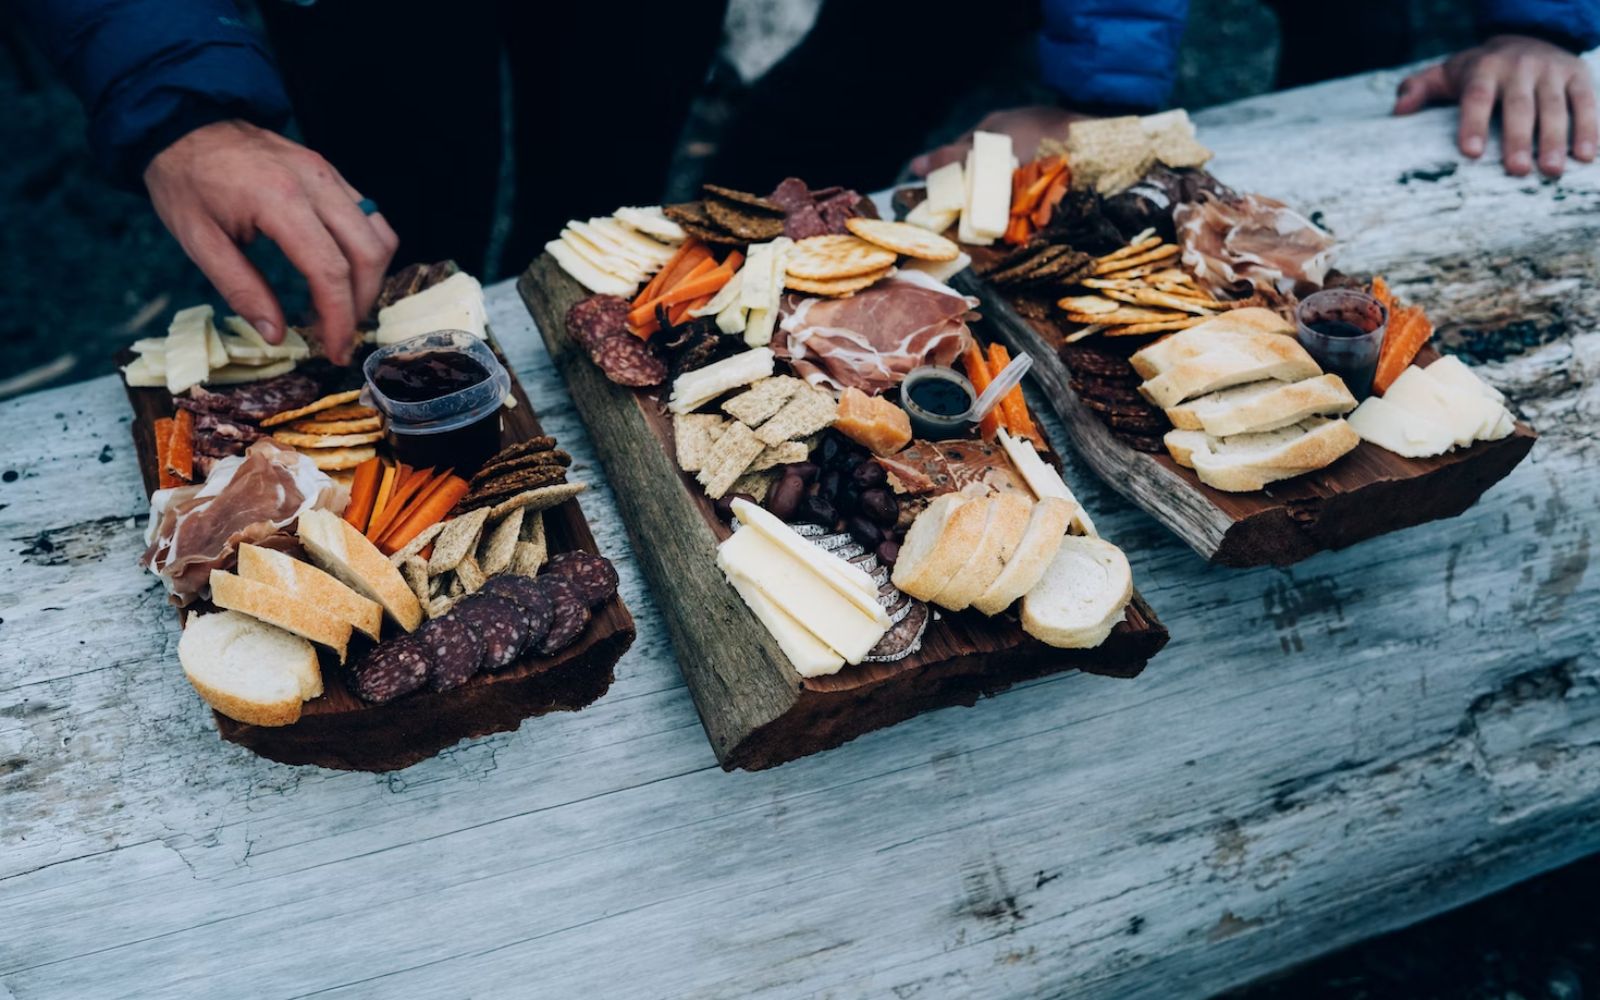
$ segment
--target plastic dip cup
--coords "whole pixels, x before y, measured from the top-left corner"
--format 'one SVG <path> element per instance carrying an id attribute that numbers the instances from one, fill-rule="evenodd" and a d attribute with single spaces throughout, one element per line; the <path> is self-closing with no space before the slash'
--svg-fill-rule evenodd
<path id="1" fill-rule="evenodd" d="M 1303 300 L 1296 309 L 1297 339 L 1324 371 L 1339 375 L 1353 395 L 1359 400 L 1369 396 L 1389 316 L 1387 308 L 1369 293 L 1352 289 L 1327 289 L 1315 293 Z"/>
<path id="2" fill-rule="evenodd" d="M 913 369 L 903 379 L 900 388 L 901 406 L 909 415 L 915 437 L 927 440 L 942 440 L 963 434 L 973 422 L 968 415 L 977 397 L 975 390 L 970 381 L 954 369 L 935 365 L 928 365 Z"/>
<path id="3" fill-rule="evenodd" d="M 389 439 L 397 460 L 415 467 L 448 467 L 471 475 L 500 447 L 500 409 L 510 388 L 510 377 L 485 341 L 464 331 L 445 330 L 416 337 L 375 350 L 365 361 L 362 399 L 382 411 L 387 418 Z M 415 376 L 402 394 L 393 380 L 397 371 Z M 439 395 L 430 395 L 429 386 L 438 386 Z M 484 377 L 471 380 L 480 367 Z M 387 382 L 390 394 L 379 387 Z"/>

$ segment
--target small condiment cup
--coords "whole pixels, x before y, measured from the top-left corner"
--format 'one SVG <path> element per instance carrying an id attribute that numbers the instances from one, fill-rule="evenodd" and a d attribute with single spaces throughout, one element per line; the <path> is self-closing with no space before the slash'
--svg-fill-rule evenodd
<path id="1" fill-rule="evenodd" d="M 1319 291 L 1302 300 L 1296 309 L 1297 339 L 1324 371 L 1340 376 L 1354 397 L 1360 400 L 1370 395 L 1381 346 L 1386 332 L 1389 313 L 1383 303 L 1368 293 L 1355 289 L 1338 288 Z M 1315 327 L 1338 323 L 1360 332 L 1348 335 L 1331 334 Z"/>
<path id="2" fill-rule="evenodd" d="M 465 331 L 444 330 L 412 338 L 379 349 L 368 356 L 362 367 L 366 379 L 361 399 L 384 413 L 397 458 L 412 465 L 427 466 L 449 465 L 462 470 L 473 469 L 497 448 L 499 436 L 498 413 L 510 389 L 510 377 L 486 341 Z M 408 402 L 392 399 L 382 393 L 371 380 L 381 362 L 399 355 L 422 354 L 437 351 L 459 351 L 481 364 L 489 377 L 463 389 L 427 400 Z"/>

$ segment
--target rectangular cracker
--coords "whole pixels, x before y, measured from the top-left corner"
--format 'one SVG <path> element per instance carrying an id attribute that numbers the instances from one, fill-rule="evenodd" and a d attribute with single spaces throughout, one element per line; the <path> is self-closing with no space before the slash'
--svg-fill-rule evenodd
<path id="1" fill-rule="evenodd" d="M 721 408 L 731 416 L 752 428 L 756 428 L 779 412 L 792 396 L 804 386 L 802 380 L 789 376 L 774 376 L 758 380 L 747 390 L 724 403 Z"/>
<path id="2" fill-rule="evenodd" d="M 744 472 L 747 474 L 761 472 L 779 465 L 806 461 L 811 449 L 802 441 L 786 441 L 777 445 L 768 447 L 754 459 Z"/>
<path id="3" fill-rule="evenodd" d="M 764 450 L 764 445 L 750 428 L 741 423 L 733 422 L 716 443 L 704 466 L 697 475 L 698 481 L 712 500 L 721 498 L 755 458 Z"/>
<path id="4" fill-rule="evenodd" d="M 676 455 L 679 466 L 684 472 L 697 472 L 703 467 L 705 459 L 717 439 L 725 430 L 729 421 L 715 413 L 689 413 L 674 416 L 673 423 Z"/>
<path id="5" fill-rule="evenodd" d="M 837 404 L 827 392 L 807 386 L 797 393 L 755 433 L 758 439 L 764 445 L 774 446 L 789 440 L 806 437 L 830 426 L 837 417 Z"/>

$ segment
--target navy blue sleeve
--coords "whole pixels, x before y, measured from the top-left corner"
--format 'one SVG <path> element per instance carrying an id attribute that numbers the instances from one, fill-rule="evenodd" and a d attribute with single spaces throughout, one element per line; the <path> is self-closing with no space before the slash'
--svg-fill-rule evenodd
<path id="1" fill-rule="evenodd" d="M 266 127 L 281 128 L 289 114 L 289 101 L 264 42 L 240 17 L 233 0 L 16 0 L 16 7 L 34 39 L 81 100 L 88 114 L 90 145 L 101 168 L 120 184 L 138 189 L 147 162 L 174 140 L 203 124 L 238 117 Z"/>
<path id="2" fill-rule="evenodd" d="M 1564 46 L 1575 52 L 1583 52 L 1600 45 L 1600 0 L 1479 0 L 1479 21 L 1481 29 L 1487 33 L 1511 33 L 1532 35 Z"/>
<path id="3" fill-rule="evenodd" d="M 1178 51 L 1188 12 L 1187 0 L 1043 0 L 1043 27 L 1039 39 L 1039 59 L 1044 82 L 1058 92 L 1069 106 L 1149 111 L 1163 106 L 1170 98 L 1176 75 Z"/>

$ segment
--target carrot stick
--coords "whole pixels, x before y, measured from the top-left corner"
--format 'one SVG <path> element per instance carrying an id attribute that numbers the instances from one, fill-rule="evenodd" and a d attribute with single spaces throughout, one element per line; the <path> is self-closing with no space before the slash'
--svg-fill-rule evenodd
<path id="1" fill-rule="evenodd" d="M 1374 392 L 1383 394 L 1412 362 L 1423 345 L 1431 338 L 1433 327 L 1421 307 L 1402 307 L 1392 315 L 1381 347 L 1373 383 Z"/>
<path id="2" fill-rule="evenodd" d="M 1031 229 L 1028 216 L 1024 215 L 1020 215 L 1011 217 L 1002 238 L 1005 243 L 1012 245 L 1019 245 L 1027 242 L 1031 235 Z"/>
<path id="3" fill-rule="evenodd" d="M 381 459 L 374 457 L 357 466 L 352 482 L 350 500 L 344 516 L 345 520 L 359 531 L 364 532 L 370 520 L 382 470 Z"/>
<path id="4" fill-rule="evenodd" d="M 381 547 L 385 541 L 403 521 L 407 519 L 449 476 L 448 470 L 438 470 L 437 476 L 432 474 L 433 470 L 429 470 L 430 476 L 401 505 L 391 504 L 391 512 L 387 524 L 372 540 Z"/>
<path id="5" fill-rule="evenodd" d="M 430 490 L 421 503 L 414 505 L 413 510 L 379 543 L 380 551 L 390 555 L 402 548 L 426 528 L 442 519 L 468 491 L 468 482 L 463 478 L 452 475 L 443 475 L 436 481 L 434 489 Z"/>
<path id="6" fill-rule="evenodd" d="M 375 498 L 371 516 L 366 527 L 370 527 L 371 521 L 383 509 L 392 493 L 398 469 L 392 464 L 385 464 Z"/>
<path id="7" fill-rule="evenodd" d="M 702 243 L 692 237 L 680 247 L 676 255 L 667 262 L 631 305 L 635 308 L 640 307 L 671 287 L 691 269 L 702 261 L 711 258 L 710 250 Z"/>
<path id="8" fill-rule="evenodd" d="M 707 295 L 688 301 L 672 307 L 669 311 L 669 321 L 673 326 L 677 326 L 687 317 L 690 312 L 703 306 L 710 302 L 714 295 Z"/>
<path id="9" fill-rule="evenodd" d="M 1056 208 L 1060 203 L 1071 183 L 1071 171 L 1064 162 L 1062 168 L 1057 174 L 1031 215 L 1031 221 L 1038 230 L 1049 225 Z"/>
<path id="10" fill-rule="evenodd" d="M 981 395 L 991 382 L 992 377 L 986 365 L 981 348 L 974 342 L 968 346 L 964 356 L 967 377 L 972 382 L 977 394 Z M 985 439 L 992 439 L 1001 427 L 1002 416 L 1001 407 L 996 406 L 980 421 L 980 432 Z"/>
<path id="11" fill-rule="evenodd" d="M 376 512 L 368 526 L 367 537 L 375 543 L 415 494 L 433 479 L 433 469 L 412 470 L 402 482 L 397 473 L 396 485 L 389 501 L 382 511 Z"/>
<path id="12" fill-rule="evenodd" d="M 1005 424 L 1012 433 L 1030 439 L 1042 447 L 1043 441 L 1028 412 L 1020 383 L 1003 396 L 999 405 Z M 989 346 L 988 361 L 991 378 L 1012 361 L 1004 344 L 995 343 Z"/>
<path id="13" fill-rule="evenodd" d="M 1012 207 L 1013 214 L 1030 214 L 1042 198 L 1060 168 L 1057 163 L 1051 163 L 1047 169 L 1042 169 L 1037 176 L 1022 192 Z"/>
<path id="14" fill-rule="evenodd" d="M 176 414 L 171 432 L 166 463 L 168 470 L 176 477 L 186 482 L 192 481 L 194 477 L 193 459 L 194 461 L 193 441 L 194 433 L 193 414 L 185 409 L 179 409 Z"/>
<path id="15" fill-rule="evenodd" d="M 671 306 L 709 293 L 713 294 L 731 279 L 734 272 L 725 268 L 716 266 L 708 257 L 690 271 L 681 281 L 653 299 L 629 312 L 628 321 L 630 328 L 637 329 L 644 327 L 654 317 L 656 306 Z"/>
<path id="16" fill-rule="evenodd" d="M 182 485 L 183 481 L 174 475 L 168 468 L 172 429 L 175 423 L 174 417 L 163 417 L 154 421 L 153 435 L 157 453 L 158 488 L 164 489 Z"/>

